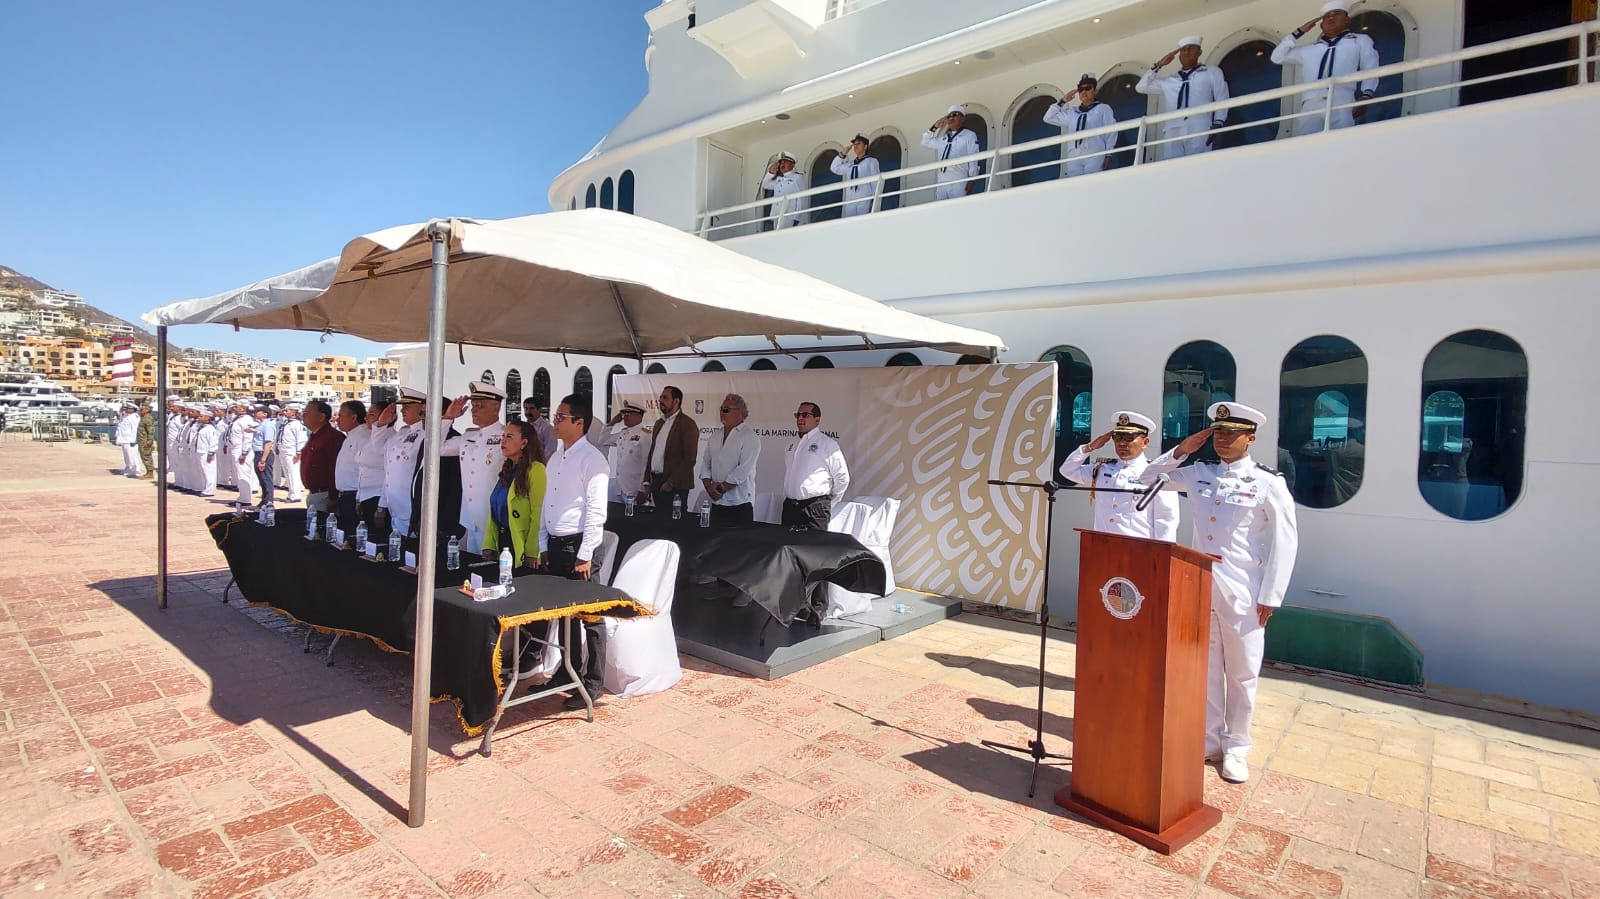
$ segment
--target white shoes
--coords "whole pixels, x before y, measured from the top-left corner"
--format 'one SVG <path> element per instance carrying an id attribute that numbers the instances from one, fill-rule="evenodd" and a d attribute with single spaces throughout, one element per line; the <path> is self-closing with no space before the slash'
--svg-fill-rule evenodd
<path id="1" fill-rule="evenodd" d="M 1249 771 L 1247 763 L 1248 750 L 1240 750 L 1230 750 L 1223 755 L 1220 768 L 1220 775 L 1223 780 L 1232 783 L 1246 783 L 1249 778 Z"/>

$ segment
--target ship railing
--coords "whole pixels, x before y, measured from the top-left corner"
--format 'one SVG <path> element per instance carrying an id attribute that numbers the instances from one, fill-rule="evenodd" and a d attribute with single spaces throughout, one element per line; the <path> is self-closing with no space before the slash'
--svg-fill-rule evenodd
<path id="1" fill-rule="evenodd" d="M 968 193 L 1006 188 L 1015 175 L 1053 168 L 1064 174 L 1068 162 L 1122 156 L 1131 167 L 1155 162 L 1166 146 L 1192 139 L 1196 134 L 1163 135 L 1167 123 L 1272 103 L 1296 107 L 1279 115 L 1226 123 L 1202 133 L 1212 139 L 1241 130 L 1315 121 L 1325 133 L 1342 110 L 1357 117 L 1374 106 L 1430 95 L 1457 94 L 1464 89 L 1552 71 L 1572 70 L 1571 85 L 1593 85 L 1600 56 L 1600 22 L 1590 21 L 1355 73 L 1236 96 L 1220 102 L 1118 122 L 1111 126 L 1052 136 L 959 157 L 900 168 L 864 178 L 837 181 L 774 198 L 764 198 L 700 213 L 694 231 L 703 238 L 718 240 L 783 227 L 790 218 L 816 223 L 820 212 L 841 215 L 847 205 L 870 202 L 870 212 L 880 212 L 891 199 L 900 207 L 932 201 L 937 188 L 964 184 Z M 1566 59 L 1470 78 L 1452 77 L 1443 82 L 1360 99 L 1359 84 L 1446 66 L 1457 69 L 1466 61 L 1558 42 L 1576 43 L 1575 53 Z M 1133 134 L 1132 143 L 1069 158 L 1064 154 L 1037 162 L 1017 163 L 1017 158 L 1033 152 L 1114 135 Z M 979 173 L 943 182 L 936 181 L 939 169 L 976 163 Z M 871 198 L 845 199 L 844 189 L 853 186 L 871 186 Z M 1356 85 L 1355 98 L 1347 102 L 1327 102 L 1337 95 L 1336 87 Z M 838 200 L 820 200 L 831 193 L 840 195 Z"/>

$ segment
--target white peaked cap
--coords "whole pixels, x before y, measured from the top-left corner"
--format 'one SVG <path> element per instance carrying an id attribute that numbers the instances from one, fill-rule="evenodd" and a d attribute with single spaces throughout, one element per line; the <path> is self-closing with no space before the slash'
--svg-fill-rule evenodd
<path id="1" fill-rule="evenodd" d="M 947 114 L 960 114 L 965 116 L 967 112 L 967 107 L 963 104 L 953 104 L 948 109 Z"/>
<path id="2" fill-rule="evenodd" d="M 1352 4 L 1346 0 L 1328 0 L 1321 8 L 1321 14 L 1324 15 L 1336 11 L 1349 13 Z"/>
<path id="3" fill-rule="evenodd" d="M 788 151 L 783 151 L 778 155 L 779 160 L 786 160 L 792 162 L 797 162 L 797 157 L 792 153 Z"/>
<path id="4" fill-rule="evenodd" d="M 1202 36 L 1196 35 L 1189 35 L 1180 39 L 1176 49 L 1181 49 L 1187 46 L 1193 46 L 1200 47 L 1204 44 Z"/>

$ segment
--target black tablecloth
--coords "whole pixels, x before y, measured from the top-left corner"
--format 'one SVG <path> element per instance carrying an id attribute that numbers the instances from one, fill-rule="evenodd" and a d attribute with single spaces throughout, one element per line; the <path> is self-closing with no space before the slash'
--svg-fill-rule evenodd
<path id="1" fill-rule="evenodd" d="M 366 561 L 355 553 L 305 539 L 305 510 L 287 509 L 278 512 L 274 529 L 226 513 L 205 519 L 215 542 L 223 552 L 239 590 L 250 603 L 268 606 L 320 631 L 369 638 L 388 651 L 409 652 L 414 646 L 416 576 L 391 563 Z M 434 699 L 454 699 L 468 734 L 475 733 L 494 715 L 500 693 L 499 642 L 505 628 L 572 615 L 631 617 L 644 610 L 615 588 L 538 574 L 515 578 L 516 592 L 502 599 L 479 603 L 458 591 L 463 581 L 476 572 L 493 584 L 497 564 L 448 572 L 440 561 L 436 576 L 434 639 L 430 692 Z"/>
<path id="2" fill-rule="evenodd" d="M 540 574 L 514 578 L 515 591 L 511 596 L 479 603 L 459 591 L 459 586 L 435 591 L 434 649 L 431 690 L 434 696 L 456 698 L 459 714 L 469 734 L 475 734 L 494 716 L 502 688 L 501 638 L 504 633 L 513 627 L 566 617 L 603 615 L 607 617 L 633 617 L 645 611 L 619 590 L 594 583 Z"/>
<path id="3" fill-rule="evenodd" d="M 641 507 L 629 518 L 621 504 L 611 504 L 605 528 L 619 534 L 618 563 L 632 544 L 645 539 L 668 539 L 680 545 L 680 578 L 698 575 L 722 580 L 747 594 L 786 627 L 806 606 L 808 587 L 826 581 L 856 592 L 882 594 L 887 579 L 881 560 L 851 535 L 824 531 L 799 531 L 763 522 L 727 527 L 699 528 L 698 517 L 686 512 L 682 519 L 673 520 L 668 512 L 650 512 Z"/>

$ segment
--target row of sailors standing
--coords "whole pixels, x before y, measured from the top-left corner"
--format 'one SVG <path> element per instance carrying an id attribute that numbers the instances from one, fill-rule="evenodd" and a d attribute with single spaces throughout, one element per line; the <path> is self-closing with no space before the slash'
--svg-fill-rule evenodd
<path id="1" fill-rule="evenodd" d="M 1094 530 L 1168 542 L 1177 541 L 1179 514 L 1175 491 L 1187 493 L 1192 521 L 1191 546 L 1213 557 L 1207 703 L 1206 760 L 1219 763 L 1221 776 L 1231 782 L 1247 781 L 1250 729 L 1269 618 L 1284 599 L 1298 550 L 1295 502 L 1282 474 L 1253 462 L 1248 452 L 1265 415 L 1255 408 L 1224 401 L 1207 408 L 1212 426 L 1187 438 L 1152 462 L 1144 455 L 1156 422 L 1132 410 L 1117 412 L 1110 430 L 1074 450 L 1059 469 L 1068 481 L 1089 487 Z M 1169 489 L 1156 493 L 1144 510 L 1137 509 L 1136 492 L 1160 483 L 1166 477 Z M 1183 464 L 1210 441 L 1220 461 Z M 1091 454 L 1111 443 L 1114 457 L 1091 458 Z"/>
<path id="2" fill-rule="evenodd" d="M 1350 30 L 1350 0 L 1327 0 L 1317 16 L 1285 36 L 1270 55 L 1274 64 L 1298 67 L 1302 81 L 1316 81 L 1376 69 L 1382 64 L 1371 37 Z M 1181 37 L 1176 48 L 1144 71 L 1135 87 L 1137 93 L 1162 97 L 1162 113 L 1173 113 L 1229 100 L 1229 88 L 1222 70 L 1200 63 L 1203 40 L 1198 34 Z M 981 162 L 967 158 L 983 152 L 976 134 L 965 127 L 967 107 L 956 103 L 922 135 L 921 146 L 933 150 L 943 165 L 936 170 L 935 199 L 946 200 L 975 192 L 982 172 Z M 1111 107 L 1096 98 L 1098 82 L 1094 74 L 1083 74 L 1075 88 L 1046 110 L 1043 120 L 1072 134 L 1114 126 L 1118 121 Z M 875 179 L 881 172 L 878 160 L 867 155 L 868 139 L 859 133 L 829 166 L 845 182 L 843 216 L 852 217 L 870 212 L 877 182 L 850 184 L 853 179 Z M 769 209 L 779 229 L 803 223 L 810 197 L 788 197 L 807 188 L 804 177 L 795 171 L 796 157 L 785 150 L 762 179 L 763 195 L 777 201 Z M 1162 124 L 1162 154 L 1166 159 L 1194 155 L 1212 150 L 1214 129 L 1226 126 L 1227 109 L 1170 119 Z M 1115 131 L 1069 142 L 1066 155 L 1068 178 L 1108 169 L 1119 136 Z M 1377 78 L 1335 86 L 1331 118 L 1332 128 L 1346 128 L 1364 119 L 1364 107 L 1350 108 L 1350 104 L 1371 99 L 1377 91 Z M 1315 87 L 1303 93 L 1292 130 L 1297 136 L 1321 131 L 1328 102 L 1328 89 Z M 1160 73 L 1176 60 L 1179 68 L 1169 75 Z M 1309 33 L 1317 37 L 1303 46 L 1299 43 Z"/>

